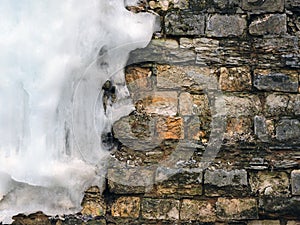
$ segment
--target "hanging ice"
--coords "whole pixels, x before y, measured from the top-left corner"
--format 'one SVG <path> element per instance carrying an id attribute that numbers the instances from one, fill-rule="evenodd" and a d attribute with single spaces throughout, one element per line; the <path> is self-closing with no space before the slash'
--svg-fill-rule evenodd
<path id="1" fill-rule="evenodd" d="M 145 13 L 133 14 L 125 9 L 123 0 L 46 0 L 42 1 L 30 0 L 2 0 L 0 4 L 0 189 L 0 221 L 19 212 L 33 212 L 39 210 L 52 214 L 71 213 L 79 209 L 83 191 L 89 186 L 101 182 L 101 161 L 107 155 L 101 147 L 100 133 L 111 123 L 105 116 L 103 109 L 96 104 L 102 84 L 112 75 L 125 65 L 129 52 L 136 48 L 145 47 L 151 38 L 154 26 L 154 16 Z"/>

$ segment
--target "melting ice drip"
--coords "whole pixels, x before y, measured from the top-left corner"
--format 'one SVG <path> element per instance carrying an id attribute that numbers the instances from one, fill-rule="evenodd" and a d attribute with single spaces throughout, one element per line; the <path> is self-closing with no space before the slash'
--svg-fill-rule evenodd
<path id="1" fill-rule="evenodd" d="M 104 82 L 126 64 L 128 53 L 136 48 L 145 47 L 150 40 L 154 29 L 154 16 L 145 13 L 133 14 L 125 9 L 123 0 L 46 0 L 42 1 L 30 0 L 2 0 L 0 6 L 0 161 L 0 215 L 6 218 L 20 212 L 28 213 L 40 210 L 50 214 L 72 213 L 79 210 L 82 193 L 89 185 L 99 185 L 101 181 L 101 161 L 107 155 L 101 146 L 100 134 L 113 122 L 104 113 L 99 93 Z M 118 77 L 123 77 L 122 71 Z"/>

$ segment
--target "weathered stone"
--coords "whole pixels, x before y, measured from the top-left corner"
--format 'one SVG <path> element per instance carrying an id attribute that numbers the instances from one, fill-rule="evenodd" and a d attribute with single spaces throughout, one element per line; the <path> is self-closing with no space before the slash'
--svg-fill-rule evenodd
<path id="1" fill-rule="evenodd" d="M 298 73 L 297 71 L 293 71 L 283 70 L 279 72 L 273 72 L 269 70 L 265 70 L 259 69 L 261 70 L 255 70 L 254 73 L 254 83 L 253 81 L 254 87 L 255 87 L 259 90 L 270 91 L 293 92 L 298 92 Z"/>
<path id="2" fill-rule="evenodd" d="M 219 169 L 221 170 L 209 170 L 205 171 L 204 179 L 205 189 L 205 195 L 208 196 L 242 196 L 247 195 L 248 191 L 247 184 L 248 186 L 247 177 L 247 172 L 244 170 L 235 170 L 229 171 L 223 170 Z"/>
<path id="3" fill-rule="evenodd" d="M 291 180 L 292 194 L 295 195 L 300 195 L 300 170 L 293 170 L 291 173 Z"/>
<path id="4" fill-rule="evenodd" d="M 239 36 L 243 35 L 245 31 L 247 24 L 246 20 L 244 16 L 234 15 L 235 16 L 227 15 L 211 15 L 207 20 L 206 32 L 207 36 L 214 37 L 222 37 Z"/>
<path id="5" fill-rule="evenodd" d="M 253 142 L 253 131 L 252 126 L 253 128 L 253 122 L 251 118 L 244 116 L 238 116 L 240 117 L 227 118 L 226 124 L 227 123 L 226 131 L 224 135 L 224 138 L 227 142 L 228 145 L 233 144 L 236 142 L 244 142 L 242 143 L 249 142 Z"/>
<path id="6" fill-rule="evenodd" d="M 146 219 L 150 219 L 171 220 L 178 220 L 179 218 L 179 204 L 180 204 L 179 200 L 167 199 L 158 199 L 144 198 L 142 201 L 142 217 Z"/>
<path id="7" fill-rule="evenodd" d="M 189 140 L 198 140 L 205 144 L 208 142 L 210 131 L 211 117 L 209 116 L 200 117 L 198 116 L 193 116 L 191 117 L 186 117 L 185 120 L 185 128 L 187 137 L 185 137 Z"/>
<path id="8" fill-rule="evenodd" d="M 259 99 L 256 95 L 243 95 L 239 96 L 231 95 L 226 95 L 225 98 L 226 108 L 228 117 L 232 117 L 237 118 L 243 116 L 253 116 L 258 114 L 261 110 L 261 103 Z"/>
<path id="9" fill-rule="evenodd" d="M 133 168 L 130 168 L 108 169 L 108 173 L 107 177 L 108 181 L 108 185 L 110 192 L 117 194 L 132 194 L 145 193 L 147 187 L 152 186 L 154 181 L 154 171 L 145 169 L 142 169 L 138 167 L 137 169 Z"/>
<path id="10" fill-rule="evenodd" d="M 94 186 L 92 187 L 90 187 L 85 193 L 85 195 L 82 201 L 82 208 L 81 212 L 83 215 L 95 217 L 98 216 L 104 216 L 106 213 L 106 204 L 104 200 L 101 195 L 100 190 L 98 187 Z"/>
<path id="11" fill-rule="evenodd" d="M 166 11 L 172 8 L 181 9 L 187 9 L 188 7 L 188 0 L 150 0 L 149 3 L 149 7 L 152 9 L 157 10 L 162 9 L 160 10 Z"/>
<path id="12" fill-rule="evenodd" d="M 293 141 L 293 140 L 298 143 L 299 143 L 300 131 L 300 124 L 299 120 L 295 119 L 290 119 L 292 120 L 286 119 L 282 119 L 278 124 L 276 128 L 276 139 L 278 139 L 280 141 Z"/>
<path id="13" fill-rule="evenodd" d="M 30 214 L 27 216 L 23 214 L 19 214 L 15 216 L 14 215 L 12 219 L 15 221 L 11 224 L 14 225 L 51 225 L 51 223 L 49 219 L 49 216 L 45 215 L 44 213 L 39 211 L 39 212 L 34 213 Z"/>
<path id="14" fill-rule="evenodd" d="M 177 114 L 178 106 L 178 96 L 177 92 L 173 91 L 154 91 L 156 92 L 142 93 L 139 99 L 142 99 L 143 104 L 145 108 L 145 112 L 149 114 L 155 114 L 167 116 L 173 116 Z"/>
<path id="15" fill-rule="evenodd" d="M 252 22 L 251 23 L 249 27 L 249 33 L 253 35 L 282 35 L 286 33 L 287 31 L 287 27 L 286 23 L 287 17 L 286 19 L 286 14 L 271 14 L 267 15 L 263 15 L 265 16 L 257 19 Z"/>
<path id="16" fill-rule="evenodd" d="M 290 193 L 289 188 L 289 178 L 286 172 L 274 172 L 264 171 L 260 171 L 256 173 L 250 173 L 250 177 L 249 181 L 251 188 L 252 192 L 259 195 L 274 196 L 289 196 Z"/>
<path id="17" fill-rule="evenodd" d="M 300 198 L 298 197 L 291 197 L 293 198 L 287 197 L 279 197 L 269 196 L 267 197 L 261 198 L 259 201 L 260 214 L 263 216 L 270 216 L 274 217 L 275 214 L 277 218 L 283 217 L 292 218 L 297 218 L 299 217 L 300 205 Z"/>
<path id="18" fill-rule="evenodd" d="M 183 199 L 180 212 L 180 219 L 184 221 L 186 221 L 184 220 L 190 221 L 213 222 L 216 221 L 216 214 L 215 207 L 211 202 L 203 200 L 197 200 Z"/>
<path id="19" fill-rule="evenodd" d="M 111 209 L 111 213 L 113 217 L 120 217 L 127 218 L 125 217 L 133 218 L 137 218 L 139 217 L 140 207 L 140 198 L 138 197 L 123 197 L 125 196 L 118 198 L 112 205 Z"/>
<path id="20" fill-rule="evenodd" d="M 182 92 L 179 98 L 179 111 L 181 115 L 186 116 L 196 115 L 201 116 L 208 116 L 210 113 L 209 105 L 207 96 L 205 95 L 196 95 L 185 92 Z"/>
<path id="21" fill-rule="evenodd" d="M 265 114 L 268 116 L 276 116 L 289 114 L 287 112 L 287 110 L 289 100 L 289 96 L 285 95 L 273 94 L 271 94 L 266 97 L 265 106 Z"/>
<path id="22" fill-rule="evenodd" d="M 214 70 L 207 67 L 184 66 L 176 66 L 162 65 L 158 65 L 157 68 L 157 87 L 166 89 L 173 88 L 179 89 L 180 88 L 191 91 L 196 92 L 203 90 L 207 86 L 207 82 L 204 78 L 211 76 L 214 76 Z M 202 83 L 197 82 L 200 80 Z"/>
<path id="23" fill-rule="evenodd" d="M 257 65 L 261 68 L 274 68 L 291 67 L 295 67 L 299 66 L 299 60 L 298 53 L 299 55 L 298 39 L 297 37 L 289 36 L 285 36 L 280 38 L 257 38 L 253 39 L 252 46 L 252 60 L 251 62 L 253 65 Z"/>
<path id="24" fill-rule="evenodd" d="M 126 67 L 125 76 L 126 84 L 128 88 L 131 92 L 140 91 L 152 90 L 150 77 L 152 73 L 149 68 L 135 67 L 128 67 L 127 69 Z"/>
<path id="25" fill-rule="evenodd" d="M 157 121 L 156 128 L 158 135 L 161 139 L 183 139 L 184 137 L 183 121 L 182 118 L 178 117 L 159 117 Z"/>
<path id="26" fill-rule="evenodd" d="M 203 177 L 202 171 L 198 171 L 190 169 L 184 170 L 179 170 L 167 168 L 160 167 L 157 171 L 155 179 L 155 185 L 154 192 L 149 194 L 156 196 L 179 196 L 177 195 L 189 196 L 202 195 L 202 175 Z"/>
<path id="27" fill-rule="evenodd" d="M 195 12 L 189 11 L 169 11 L 165 17 L 165 26 L 166 32 L 167 34 L 176 35 L 202 35 L 204 34 L 205 22 L 205 16 L 201 14 L 195 14 Z"/>
<path id="28" fill-rule="evenodd" d="M 221 90 L 226 91 L 242 91 L 251 90 L 251 76 L 250 69 L 247 67 L 239 67 L 231 68 L 221 67 L 220 72 L 220 79 L 219 81 Z"/>
<path id="29" fill-rule="evenodd" d="M 181 64 L 179 65 L 186 64 L 191 65 L 195 64 L 196 55 L 194 51 L 190 49 L 184 49 L 180 48 L 178 42 L 172 39 L 153 39 L 147 47 L 143 49 L 138 49 L 131 52 L 127 65 L 137 64 L 144 62 L 156 62 L 162 64 Z"/>
<path id="30" fill-rule="evenodd" d="M 258 211 L 256 199 L 250 198 L 238 199 L 218 198 L 218 200 L 216 204 L 217 216 L 219 219 L 224 220 L 233 220 L 252 219 L 257 219 L 258 217 Z"/>
<path id="31" fill-rule="evenodd" d="M 255 116 L 254 119 L 254 132 L 261 141 L 266 142 L 269 140 L 269 131 L 268 133 L 266 118 L 262 116 Z"/>
<path id="32" fill-rule="evenodd" d="M 300 225 L 300 221 L 288 221 L 286 225 Z M 300 3 L 300 2 L 299 1 L 299 3 Z"/>
<path id="33" fill-rule="evenodd" d="M 296 116 L 300 115 L 300 94 L 295 94 L 297 95 L 289 95 L 289 100 L 288 104 L 287 111 Z"/>
<path id="34" fill-rule="evenodd" d="M 262 13 L 269 12 L 282 12 L 284 9 L 284 0 L 266 0 L 262 1 L 258 0 L 242 0 L 242 7 L 243 9 L 253 13 L 259 13 L 264 12 Z"/>
<path id="35" fill-rule="evenodd" d="M 280 225 L 280 220 L 252 220 L 254 221 L 250 221 L 246 224 L 249 225 Z"/>
<path id="36" fill-rule="evenodd" d="M 300 0 L 286 0 L 285 2 L 286 8 L 290 9 L 294 9 L 298 8 L 299 10 L 300 6 Z"/>

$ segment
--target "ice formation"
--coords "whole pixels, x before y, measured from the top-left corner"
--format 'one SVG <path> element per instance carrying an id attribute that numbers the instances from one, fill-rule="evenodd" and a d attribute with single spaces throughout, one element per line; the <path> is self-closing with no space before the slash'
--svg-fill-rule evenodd
<path id="1" fill-rule="evenodd" d="M 107 154 L 101 145 L 101 135 L 119 115 L 106 116 L 103 111 L 100 95 L 101 87 L 105 81 L 115 74 L 122 80 L 122 69 L 126 63 L 129 52 L 136 48 L 145 47 L 151 38 L 155 24 L 155 17 L 147 13 L 134 14 L 125 9 L 123 0 L 46 0 L 42 1 L 30 0 L 2 0 L 0 6 L 0 142 L 0 221 L 8 221 L 11 216 L 17 213 L 30 213 L 38 210 L 50 214 L 72 213 L 79 210 L 83 192 L 90 185 L 100 185 L 103 174 L 101 163 Z"/>

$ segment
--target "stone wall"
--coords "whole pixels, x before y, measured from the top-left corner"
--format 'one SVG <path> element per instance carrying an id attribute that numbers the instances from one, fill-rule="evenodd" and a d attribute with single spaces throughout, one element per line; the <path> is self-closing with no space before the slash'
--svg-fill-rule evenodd
<path id="1" fill-rule="evenodd" d="M 114 147 L 111 152 L 114 159 L 109 162 L 106 192 L 101 196 L 96 186 L 89 189 L 83 201 L 83 210 L 80 214 L 67 217 L 63 220 L 52 218 L 52 224 L 145 224 L 174 224 L 291 225 L 300 224 L 300 90 L 299 86 L 300 72 L 300 0 L 153 0 L 144 2 L 138 7 L 127 7 L 133 11 L 151 11 L 159 15 L 161 22 L 161 30 L 155 34 L 152 41 L 146 49 L 134 51 L 131 55 L 126 72 L 126 82 L 136 110 L 113 125 Z M 18 216 L 15 223 L 19 225 L 18 218 L 22 217 L 26 224 L 37 220 L 35 214 L 30 217 Z M 44 222 L 34 224 L 46 224 L 45 220 L 39 219 Z"/>

